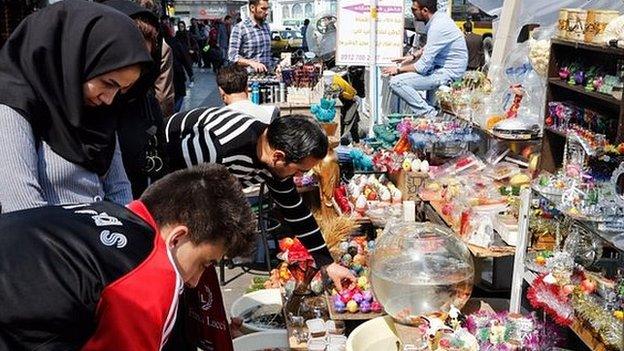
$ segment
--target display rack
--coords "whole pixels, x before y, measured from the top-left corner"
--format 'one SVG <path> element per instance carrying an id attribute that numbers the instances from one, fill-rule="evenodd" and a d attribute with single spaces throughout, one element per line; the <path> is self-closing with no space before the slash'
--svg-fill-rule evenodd
<path id="1" fill-rule="evenodd" d="M 560 66 L 570 63 L 571 58 L 577 58 L 583 61 L 586 65 L 604 67 L 608 74 L 616 75 L 618 60 L 624 59 L 624 49 L 575 42 L 559 39 L 552 39 L 548 72 L 546 99 L 546 112 L 550 102 L 559 101 L 557 102 L 573 101 L 575 105 L 584 108 L 590 108 L 609 118 L 618 119 L 616 137 L 609 142 L 616 143 L 624 141 L 624 102 L 610 95 L 586 90 L 583 86 L 569 85 L 558 76 Z M 566 141 L 566 134 L 551 128 L 545 128 L 540 161 L 540 168 L 552 172 L 561 167 L 563 160 L 563 152 Z"/>

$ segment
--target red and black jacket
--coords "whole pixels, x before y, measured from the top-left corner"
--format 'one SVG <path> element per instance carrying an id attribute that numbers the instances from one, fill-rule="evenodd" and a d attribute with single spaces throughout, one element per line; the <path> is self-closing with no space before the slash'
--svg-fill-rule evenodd
<path id="1" fill-rule="evenodd" d="M 183 285 L 153 219 L 143 204 L 135 201 L 126 208 L 112 203 L 102 202 L 94 204 L 46 207 L 10 213 L 0 217 L 0 350 L 161 350 L 176 318 L 179 292 Z"/>

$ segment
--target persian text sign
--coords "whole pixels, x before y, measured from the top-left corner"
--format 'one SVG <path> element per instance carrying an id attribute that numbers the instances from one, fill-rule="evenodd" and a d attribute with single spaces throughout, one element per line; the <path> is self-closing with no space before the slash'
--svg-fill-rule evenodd
<path id="1" fill-rule="evenodd" d="M 364 0 L 340 0 L 339 4 L 338 15 L 336 63 L 343 65 L 369 65 L 371 61 L 370 52 L 370 29 L 372 18 L 369 4 Z M 377 48 L 377 65 L 391 65 L 391 60 L 402 56 L 404 23 L 403 0 L 379 0 L 377 8 L 377 38 L 376 42 Z"/>

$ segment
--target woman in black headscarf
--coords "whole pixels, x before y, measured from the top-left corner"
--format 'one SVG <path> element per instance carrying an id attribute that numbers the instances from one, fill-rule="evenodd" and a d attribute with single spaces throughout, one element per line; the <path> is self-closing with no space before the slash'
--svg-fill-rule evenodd
<path id="1" fill-rule="evenodd" d="M 146 45 L 155 64 L 135 84 L 128 93 L 123 96 L 123 106 L 114 113 L 120 117 L 118 132 L 119 143 L 125 170 L 131 184 L 134 198 L 139 198 L 145 189 L 153 182 L 168 173 L 167 162 L 165 155 L 164 118 L 154 90 L 155 83 L 160 74 L 162 55 L 162 37 L 159 32 L 160 24 L 157 16 L 149 10 L 129 0 L 106 0 L 101 3 L 109 6 L 123 13 L 132 18 L 142 34 Z"/>
<path id="2" fill-rule="evenodd" d="M 132 199 L 130 186 L 124 171 L 116 141 L 117 116 L 105 107 L 113 104 L 117 95 L 130 89 L 151 61 L 141 35 L 130 18 L 106 6 L 79 0 L 66 0 L 45 8 L 26 18 L 14 32 L 0 51 L 0 169 L 0 202 L 5 212 L 51 204 L 83 202 L 105 199 L 125 204 Z"/>

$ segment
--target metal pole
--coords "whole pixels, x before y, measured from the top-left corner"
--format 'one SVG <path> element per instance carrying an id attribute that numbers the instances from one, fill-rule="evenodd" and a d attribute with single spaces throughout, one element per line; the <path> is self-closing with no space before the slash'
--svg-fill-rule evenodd
<path id="1" fill-rule="evenodd" d="M 378 101 L 379 95 L 377 59 L 377 32 L 378 10 L 378 0 L 370 0 L 370 15 L 371 19 L 370 26 L 370 59 L 369 72 L 370 76 L 369 83 L 369 90 L 370 98 L 369 96 L 370 105 L 369 107 L 371 124 L 369 132 L 369 136 L 373 136 L 373 125 L 380 123 Z"/>
<path id="2" fill-rule="evenodd" d="M 525 269 L 525 258 L 529 240 L 529 213 L 531 198 L 531 188 L 526 188 L 521 191 L 520 198 L 519 226 L 518 237 L 514 260 L 509 313 L 520 313 L 522 291 Z"/>

